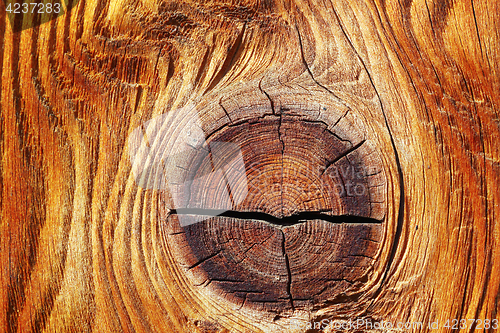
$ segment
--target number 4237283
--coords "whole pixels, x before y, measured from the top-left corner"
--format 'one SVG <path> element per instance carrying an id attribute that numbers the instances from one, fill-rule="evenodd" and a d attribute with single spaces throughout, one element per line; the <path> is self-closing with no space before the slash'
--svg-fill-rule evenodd
<path id="1" fill-rule="evenodd" d="M 25 14 L 29 13 L 38 14 L 42 14 L 46 13 L 49 14 L 54 13 L 59 14 L 61 11 L 61 3 L 55 2 L 57 3 L 38 3 L 32 2 L 34 3 L 9 3 L 6 8 L 6 11 L 13 14 Z"/>
<path id="2" fill-rule="evenodd" d="M 460 329 L 470 329 L 474 327 L 477 330 L 486 330 L 493 329 L 495 330 L 499 328 L 497 319 L 492 320 L 488 319 L 480 320 L 482 319 L 460 319 L 462 320 L 455 319 L 452 320 L 447 320 L 443 326 L 444 328 L 448 328 L 453 330 Z"/>

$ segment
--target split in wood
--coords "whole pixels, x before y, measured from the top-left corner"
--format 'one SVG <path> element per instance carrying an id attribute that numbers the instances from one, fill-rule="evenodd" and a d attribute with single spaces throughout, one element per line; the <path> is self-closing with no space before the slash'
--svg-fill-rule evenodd
<path id="1" fill-rule="evenodd" d="M 244 220 L 255 220 L 267 222 L 277 226 L 284 227 L 302 223 L 311 220 L 321 220 L 333 223 L 360 224 L 378 224 L 384 221 L 368 217 L 349 215 L 330 215 L 326 214 L 322 211 L 308 211 L 300 212 L 281 218 L 262 212 L 249 212 L 229 210 L 228 211 L 220 212 L 220 210 L 212 209 L 188 208 L 179 208 L 171 211 L 171 214 L 184 215 L 195 215 L 207 218 L 219 216 L 223 217 L 227 217 Z"/>

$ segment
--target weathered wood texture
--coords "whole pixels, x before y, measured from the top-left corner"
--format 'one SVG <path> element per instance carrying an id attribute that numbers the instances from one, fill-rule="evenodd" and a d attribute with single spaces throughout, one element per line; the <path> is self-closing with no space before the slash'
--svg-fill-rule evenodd
<path id="1" fill-rule="evenodd" d="M 493 1 L 250 1 L 79 1 L 70 12 L 33 28 L 18 15 L 12 27 L 2 6 L 0 13 L 0 154 L 1 223 L 0 228 L 0 332 L 305 332 L 291 323 L 334 319 L 425 323 L 409 331 L 428 332 L 427 323 L 452 319 L 500 319 L 500 116 L 500 3 Z M 149 154 L 137 154 L 133 135 L 151 134 L 150 121 L 178 123 L 153 134 Z M 208 141 L 182 151 L 176 143 L 191 122 L 206 135 Z M 213 150 L 219 140 L 237 145 L 245 166 L 244 173 L 232 173 L 216 161 L 234 161 L 238 155 L 225 146 Z M 200 183 L 186 183 L 188 196 L 175 196 L 176 189 L 163 186 L 169 178 L 200 179 Z M 176 153 L 176 165 L 149 169 L 151 154 L 161 160 Z M 227 212 L 218 217 L 203 217 L 208 211 L 226 206 Z M 247 187 L 230 187 L 242 176 Z M 230 193 L 224 200 L 213 199 L 226 190 Z"/>

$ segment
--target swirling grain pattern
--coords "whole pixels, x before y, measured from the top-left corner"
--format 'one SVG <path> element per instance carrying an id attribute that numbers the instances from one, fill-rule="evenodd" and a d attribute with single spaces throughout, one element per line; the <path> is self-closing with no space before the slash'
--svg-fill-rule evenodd
<path id="1" fill-rule="evenodd" d="M 500 180 L 500 3 L 495 1 L 461 1 L 229 0 L 225 1 L 72 0 L 67 13 L 27 30 L 21 14 L 11 24 L 0 4 L 0 193 L 0 332 L 303 332 L 292 321 L 304 323 L 321 319 L 430 322 L 458 318 L 500 319 L 500 194 L 498 187 Z M 186 206 L 227 192 L 228 214 L 182 227 L 173 191 L 161 186 L 140 186 L 134 167 L 147 165 L 150 154 L 131 162 L 131 135 L 149 121 L 171 114 L 176 125 L 156 132 L 150 147 L 179 155 L 175 170 L 186 164 L 199 178 L 217 168 L 210 142 L 231 141 L 242 147 L 249 189 L 229 187 L 242 174 L 214 173 L 203 187 L 190 186 Z M 372 219 L 377 223 L 339 223 L 311 218 L 286 226 L 269 223 L 296 216 L 308 216 L 312 210 L 331 216 L 353 216 Z M 175 142 L 189 122 L 196 123 L 207 136 L 206 144 L 182 151 Z M 358 179 L 367 190 L 360 198 L 334 192 L 335 186 L 349 181 L 346 171 L 373 170 Z M 174 175 L 155 169 L 146 175 L 152 185 Z M 249 191 L 245 201 L 235 201 L 239 191 Z M 176 116 L 176 110 L 193 110 L 187 117 Z M 202 208 L 214 208 L 222 202 L 207 201 Z M 255 214 L 243 220 L 241 212 Z"/>

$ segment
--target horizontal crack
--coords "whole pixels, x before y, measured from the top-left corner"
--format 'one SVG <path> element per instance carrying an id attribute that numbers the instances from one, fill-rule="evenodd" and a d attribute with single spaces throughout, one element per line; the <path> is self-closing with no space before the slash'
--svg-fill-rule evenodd
<path id="1" fill-rule="evenodd" d="M 349 215 L 329 215 L 325 214 L 320 211 L 309 211 L 296 213 L 292 215 L 281 218 L 262 212 L 249 212 L 228 210 L 221 213 L 220 210 L 196 208 L 180 208 L 171 211 L 171 214 L 184 215 L 198 215 L 212 217 L 216 217 L 216 216 L 250 220 L 258 220 L 281 226 L 289 226 L 305 222 L 309 220 L 321 220 L 338 224 L 379 224 L 384 221 L 368 217 Z"/>

